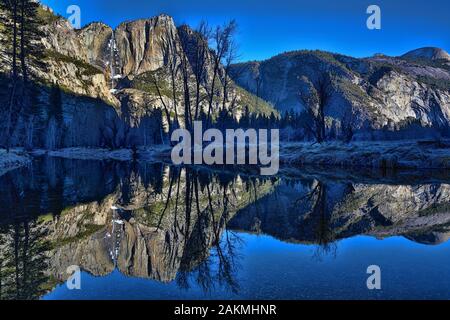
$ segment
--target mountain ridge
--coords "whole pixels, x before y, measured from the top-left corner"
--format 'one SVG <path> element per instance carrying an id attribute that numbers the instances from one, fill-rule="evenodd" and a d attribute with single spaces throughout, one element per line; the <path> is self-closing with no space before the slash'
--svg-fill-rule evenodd
<path id="1" fill-rule="evenodd" d="M 422 47 L 408 52 L 401 56 L 401 57 L 406 58 L 422 58 L 429 59 L 433 61 L 438 60 L 445 60 L 450 62 L 450 55 L 444 50 L 440 48 L 436 47 Z"/>
<path id="2" fill-rule="evenodd" d="M 130 129 L 140 142 L 148 144 L 146 133 L 160 128 L 141 128 L 148 120 L 155 127 L 154 119 L 163 128 L 168 128 L 165 116 L 160 119 L 157 113 L 166 107 L 166 115 L 184 113 L 183 98 L 179 88 L 183 80 L 180 74 L 171 81 L 176 83 L 174 89 L 167 85 L 170 81 L 170 64 L 178 52 L 187 57 L 189 86 L 194 90 L 192 48 L 205 46 L 205 61 L 199 92 L 203 96 L 213 96 L 214 112 L 219 113 L 221 104 L 238 119 L 248 108 L 251 113 L 267 115 L 292 111 L 299 114 L 296 136 L 307 139 L 308 116 L 304 116 L 306 108 L 301 97 L 317 84 L 321 77 L 330 78 L 329 95 L 324 112 L 327 138 L 342 139 L 349 136 L 359 140 L 402 139 L 433 138 L 450 135 L 450 67 L 448 61 L 436 58 L 445 56 L 445 51 L 438 49 L 417 49 L 398 57 L 379 55 L 367 58 L 358 58 L 317 50 L 299 50 L 282 53 L 266 60 L 230 65 L 231 86 L 228 91 L 235 99 L 224 99 L 224 66 L 220 65 L 218 74 L 221 80 L 209 93 L 207 86 L 211 83 L 214 55 L 214 51 L 202 41 L 198 42 L 196 31 L 186 25 L 176 26 L 173 18 L 165 14 L 150 18 L 122 22 L 114 29 L 102 22 L 93 22 L 76 31 L 66 20 L 41 7 L 40 14 L 46 18 L 42 42 L 46 52 L 46 69 L 30 68 L 48 86 L 55 83 L 64 90 L 63 99 L 64 127 L 89 137 L 89 129 L 82 123 L 73 124 L 78 108 L 93 111 L 100 124 L 94 126 L 99 133 L 94 140 L 88 139 L 90 146 L 105 145 L 104 139 L 109 140 L 108 145 L 116 147 L 129 145 Z M 47 126 L 47 110 L 36 127 Z M 62 142 L 63 147 L 80 145 L 76 140 Z M 49 99 L 49 88 L 43 90 L 41 100 Z M 99 100 L 105 103 L 103 112 L 98 109 Z M 203 97 L 200 103 L 201 109 L 208 108 Z M 37 140 L 51 139 L 48 132 Z M 161 82 L 161 87 L 156 89 L 152 81 Z M 81 104 L 80 96 L 94 99 L 88 103 L 85 98 Z M 18 132 L 27 130 L 23 119 L 22 127 Z M 406 134 L 398 132 L 404 129 L 410 130 Z M 15 141 L 20 141 L 24 136 L 18 136 Z M 149 141 L 159 141 L 154 137 Z"/>
<path id="3" fill-rule="evenodd" d="M 267 60 L 233 64 L 231 73 L 234 80 L 249 91 L 270 102 L 282 113 L 292 111 L 299 113 L 305 112 L 306 108 L 299 96 L 307 91 L 309 86 L 316 84 L 319 77 L 324 75 L 333 78 L 329 94 L 331 98 L 325 107 L 328 134 L 341 135 L 344 128 L 351 128 L 352 132 L 357 132 L 360 139 L 371 139 L 373 130 L 385 130 L 396 131 L 417 122 L 424 127 L 433 127 L 447 135 L 450 124 L 450 67 L 444 62 L 436 60 L 428 60 L 412 61 L 406 58 L 380 55 L 367 58 L 355 58 L 344 55 L 317 50 L 297 50 L 279 54 Z"/>
<path id="4" fill-rule="evenodd" d="M 53 14 L 51 10 L 39 6 L 38 15 L 46 21 L 42 26 L 43 65 L 30 65 L 29 69 L 35 82 L 37 95 L 36 99 L 42 102 L 39 107 L 39 116 L 34 118 L 34 124 L 30 127 L 27 115 L 14 114 L 17 127 L 14 133 L 13 144 L 23 146 L 30 135 L 34 136 L 33 147 L 55 148 L 81 146 L 91 147 L 98 146 L 116 148 L 130 146 L 131 144 L 144 145 L 161 142 L 162 132 L 171 128 L 167 117 L 181 116 L 177 119 L 181 125 L 184 115 L 182 76 L 180 70 L 174 78 L 175 88 L 173 94 L 163 86 L 170 81 L 170 63 L 174 56 L 186 54 L 181 37 L 182 29 L 176 27 L 172 17 L 165 15 L 134 21 L 124 22 L 114 29 L 101 22 L 94 22 L 75 30 L 65 18 Z M 208 92 L 214 52 L 208 46 L 204 76 L 198 93 L 202 95 L 214 95 L 212 103 L 212 117 L 217 117 L 221 109 L 225 109 L 238 119 L 250 102 L 254 106 L 248 109 L 255 114 L 269 115 L 278 112 L 268 103 L 258 99 L 244 89 L 235 84 L 229 78 L 224 78 L 224 67 L 220 64 L 218 79 L 215 84 L 214 93 Z M 57 125 L 62 132 L 58 134 L 60 142 L 54 142 L 54 128 L 49 127 L 51 115 L 51 96 L 54 85 L 61 90 L 62 123 Z M 192 93 L 195 89 L 194 75 L 191 61 L 186 62 L 187 86 Z M 0 80 L 7 81 L 10 63 L 7 56 L 0 55 L 2 76 Z M 199 104 L 203 111 L 208 108 L 206 99 L 201 98 Z M 91 128 L 86 128 L 88 114 L 91 119 L 96 119 L 96 123 L 90 123 Z M 138 86 L 139 77 L 144 77 L 147 86 Z M 227 97 L 224 97 L 224 79 L 228 82 Z M 7 94 L 0 94 L 0 102 L 8 100 Z M 5 143 L 5 137 L 0 137 L 0 144 Z M 178 69 L 182 59 L 177 58 Z M 163 117 L 158 114 L 165 109 Z M 160 86 L 157 91 L 154 86 Z"/>
<path id="5" fill-rule="evenodd" d="M 165 42 L 170 42 L 171 47 L 180 52 L 186 51 L 181 45 L 180 32 L 184 26 L 176 27 L 173 18 L 165 14 L 149 18 L 122 22 L 114 29 L 102 22 L 93 22 L 78 30 L 72 30 L 74 37 L 81 43 L 74 45 L 85 49 L 85 53 L 79 53 L 82 49 L 71 50 L 74 43 L 68 42 L 69 48 L 65 48 L 66 42 L 55 39 L 46 47 L 73 57 L 80 57 L 86 62 L 104 70 L 106 77 L 110 76 L 109 71 L 111 58 L 111 53 L 109 41 L 114 37 L 117 47 L 117 57 L 116 75 L 132 81 L 135 77 L 148 72 L 154 72 L 167 67 L 168 60 L 173 53 L 163 53 L 164 49 L 162 47 Z M 262 113 L 269 114 L 276 111 L 266 104 L 261 110 Z M 121 90 L 127 86 L 127 81 L 119 81 Z M 54 37 L 52 31 L 48 32 L 50 38 Z"/>

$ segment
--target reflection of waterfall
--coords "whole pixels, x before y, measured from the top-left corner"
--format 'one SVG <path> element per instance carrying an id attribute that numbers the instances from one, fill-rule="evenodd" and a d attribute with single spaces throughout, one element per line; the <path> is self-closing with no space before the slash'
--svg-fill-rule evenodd
<path id="1" fill-rule="evenodd" d="M 115 36 L 114 30 L 113 29 L 111 38 L 109 42 L 108 47 L 110 51 L 110 58 L 108 62 L 109 66 L 110 66 L 111 82 L 111 92 L 114 93 L 116 92 L 117 79 L 118 80 L 122 78 L 121 72 L 119 69 L 119 53 L 116 41 Z"/>
<path id="2" fill-rule="evenodd" d="M 122 219 L 118 210 L 114 210 L 113 213 L 112 225 L 111 244 L 110 255 L 114 263 L 114 266 L 117 267 L 117 262 L 120 251 L 120 248 L 123 230 L 124 221 Z"/>
<path id="3" fill-rule="evenodd" d="M 447 240 L 450 234 L 450 184 L 437 182 L 419 185 L 405 185 L 398 183 L 381 184 L 367 183 L 365 177 L 334 181 L 291 176 L 271 179 L 206 170 L 166 166 L 162 164 L 140 162 L 134 165 L 120 162 L 85 161 L 54 158 L 36 158 L 31 168 L 23 168 L 0 177 L 0 203 L 8 205 L 0 206 L 0 286 L 6 283 L 15 295 L 18 290 L 21 297 L 31 297 L 31 292 L 23 292 L 24 287 L 16 288 L 16 282 L 35 281 L 49 282 L 53 279 L 64 282 L 67 278 L 66 267 L 76 264 L 91 275 L 104 276 L 116 269 L 127 276 L 155 279 L 164 282 L 176 281 L 179 286 L 186 288 L 195 281 L 206 291 L 218 284 L 233 291 L 237 290 L 236 274 L 239 258 L 237 247 L 240 242 L 232 230 L 264 233 L 282 240 L 316 245 L 320 251 L 315 252 L 316 259 L 335 254 L 335 241 L 361 234 L 382 237 L 401 235 L 422 243 L 438 244 Z M 18 218 L 30 224 L 37 223 L 35 227 L 16 226 Z M 37 266 L 46 273 L 41 277 L 37 271 Z M 37 265 L 39 259 L 48 266 Z"/>

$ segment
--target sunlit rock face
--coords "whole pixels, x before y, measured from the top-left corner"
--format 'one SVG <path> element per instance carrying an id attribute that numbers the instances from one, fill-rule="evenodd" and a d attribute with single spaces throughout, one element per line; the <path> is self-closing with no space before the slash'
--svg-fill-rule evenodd
<path id="1" fill-rule="evenodd" d="M 307 84 L 315 84 L 324 74 L 332 77 L 328 100 L 325 107 L 327 133 L 329 137 L 344 138 L 350 131 L 354 140 L 434 139 L 450 135 L 450 78 L 448 53 L 438 48 L 422 48 L 410 52 L 400 57 L 390 57 L 382 55 L 360 59 L 319 51 L 296 51 L 281 54 L 265 61 L 238 64 L 231 67 L 232 80 L 239 86 L 233 85 L 229 92 L 235 99 L 224 99 L 221 92 L 217 98 L 239 119 L 246 105 L 256 109 L 251 112 L 268 115 L 274 112 L 305 111 L 304 103 L 299 97 L 307 91 Z M 207 45 L 189 26 L 176 26 L 172 18 L 166 15 L 122 23 L 114 30 L 105 24 L 97 22 L 88 25 L 79 30 L 73 29 L 68 21 L 47 12 L 48 24 L 42 27 L 44 36 L 41 41 L 45 49 L 44 67 L 30 66 L 31 71 L 47 84 L 58 84 L 68 95 L 69 102 L 63 101 L 63 105 L 76 103 L 81 106 L 77 112 L 82 113 L 103 103 L 99 117 L 106 119 L 90 131 L 104 132 L 108 135 L 118 127 L 117 122 L 123 122 L 121 130 L 126 132 L 129 126 L 137 129 L 131 134 L 138 144 L 146 146 L 156 141 L 146 141 L 144 133 L 154 129 L 155 124 L 148 120 L 156 109 L 161 110 L 165 103 L 169 112 L 183 114 L 183 102 L 178 88 L 174 95 L 169 85 L 170 81 L 169 63 L 176 53 L 187 56 L 192 89 L 194 85 L 192 78 L 197 49 Z M 104 140 L 94 139 L 87 144 L 84 137 L 90 134 L 89 129 L 80 128 L 82 139 L 63 143 L 62 147 L 75 146 L 105 146 Z M 208 47 L 204 66 L 205 74 L 200 93 L 206 95 L 205 83 L 212 83 L 211 77 L 214 53 Z M 23 145 L 26 124 L 19 120 L 19 128 L 14 139 L 16 145 Z M 157 75 L 163 83 L 161 98 L 152 87 L 151 78 Z M 6 73 L 7 58 L 0 52 L 0 70 Z M 33 125 L 38 128 L 47 126 L 48 119 L 37 119 Z M 220 66 L 218 87 L 223 85 L 224 66 Z M 45 88 L 40 88 L 42 92 L 41 101 L 48 99 Z M 121 144 L 129 146 L 131 138 L 123 139 Z M 180 73 L 175 80 L 178 86 L 182 83 Z M 207 109 L 206 102 L 203 98 L 200 104 Z M 63 109 L 65 113 L 70 114 L 71 107 Z M 71 117 L 67 117 L 66 125 L 70 126 Z M 46 135 L 54 135 L 50 127 Z M 96 101 L 85 101 L 85 96 Z M 110 112 L 116 113 L 117 117 L 111 117 Z M 39 143 L 39 147 L 45 147 L 45 143 Z M 157 120 L 164 123 L 167 128 L 166 120 Z"/>
<path id="2" fill-rule="evenodd" d="M 150 19 L 145 19 L 129 22 L 122 23 L 116 30 L 116 39 L 119 51 L 122 72 L 124 76 L 131 75 L 136 75 L 150 71 L 154 71 L 166 65 L 167 60 L 170 56 L 164 56 L 163 51 L 163 43 L 166 41 L 177 47 L 177 29 L 172 18 L 165 15 L 161 15 Z"/>
<path id="3" fill-rule="evenodd" d="M 66 19 L 56 19 L 43 27 L 43 31 L 45 35 L 41 40 L 46 50 L 54 50 L 61 54 L 71 57 L 79 59 L 84 61 L 88 61 L 86 49 L 85 51 L 81 40 L 77 35 L 77 32 Z"/>
<path id="4" fill-rule="evenodd" d="M 423 47 L 425 48 L 421 48 L 414 50 L 413 50 L 407 53 L 402 56 L 403 58 L 414 59 L 426 59 L 434 61 L 438 61 L 443 60 L 450 62 L 450 56 L 446 51 L 439 48 L 431 47 Z"/>
<path id="5" fill-rule="evenodd" d="M 33 68 L 39 78 L 44 79 L 50 83 L 56 83 L 68 90 L 76 94 L 94 98 L 99 98 L 116 107 L 120 103 L 110 92 L 111 87 L 109 81 L 107 63 L 109 58 L 108 51 L 108 43 L 113 30 L 104 24 L 96 23 L 91 24 L 80 30 L 74 30 L 67 20 L 60 18 L 55 18 L 53 21 L 43 27 L 43 32 L 44 36 L 41 41 L 46 51 L 45 67 Z"/>
<path id="6" fill-rule="evenodd" d="M 122 23 L 115 29 L 99 22 L 91 23 L 78 30 L 73 28 L 67 20 L 44 8 L 39 8 L 39 14 L 45 17 L 40 43 L 43 55 L 38 64 L 30 64 L 29 69 L 36 86 L 35 95 L 43 107 L 32 120 L 19 115 L 17 128 L 12 139 L 14 145 L 35 148 L 56 149 L 70 147 L 97 147 L 120 148 L 136 146 L 146 146 L 161 143 L 161 127 L 169 130 L 167 115 L 173 119 L 177 115 L 179 123 L 184 123 L 184 102 L 182 88 L 181 60 L 185 58 L 188 86 L 193 90 L 195 83 L 193 71 L 196 51 L 200 48 L 205 54 L 203 75 L 199 85 L 199 95 L 207 95 L 207 84 L 212 85 L 213 51 L 209 49 L 208 42 L 187 26 L 177 27 L 172 18 L 166 15 Z M 243 111 L 255 97 L 233 83 L 224 74 L 224 66 L 218 65 L 218 74 L 215 78 L 214 85 L 216 91 L 215 98 L 221 105 L 214 103 L 211 112 L 216 115 L 223 107 L 239 118 Z M 51 86 L 57 86 L 61 92 L 61 104 L 64 121 L 56 125 L 50 121 L 52 107 Z M 0 80 L 7 77 L 11 62 L 6 55 L 0 52 Z M 260 101 L 251 112 L 268 115 L 276 111 L 268 102 Z M 210 102 L 202 97 L 196 110 L 208 110 Z M 7 95 L 0 94 L 0 104 L 7 104 Z M 4 144 L 4 138 L 0 136 L 0 144 Z M 157 77 L 158 89 L 153 84 Z M 60 141 L 49 141 L 55 136 Z M 161 116 L 163 108 L 167 113 Z M 225 82 L 228 87 L 225 94 Z"/>
<path id="7" fill-rule="evenodd" d="M 145 87 L 151 86 L 150 77 L 157 71 L 163 83 L 169 83 L 171 73 L 167 69 L 170 62 L 176 59 L 176 64 L 180 64 L 181 56 L 185 54 L 188 59 L 188 72 L 192 73 L 195 66 L 195 56 L 198 46 L 205 47 L 206 59 L 204 63 L 205 77 L 203 85 L 212 81 L 213 59 L 213 53 L 208 47 L 207 40 L 200 40 L 194 30 L 185 25 L 177 27 L 172 17 L 163 14 L 152 18 L 123 22 L 115 29 L 99 22 L 91 23 L 79 30 L 74 30 L 66 20 L 58 18 L 44 27 L 45 36 L 42 40 L 46 50 L 60 54 L 49 58 L 49 63 L 54 64 L 53 69 L 47 76 L 43 72 L 41 76 L 55 82 L 61 77 L 75 80 L 73 84 L 68 81 L 63 82 L 64 86 L 77 93 L 87 95 L 91 97 L 99 97 L 117 107 L 119 103 L 118 99 L 122 100 L 127 97 L 131 100 L 137 100 L 144 94 L 155 96 L 154 90 L 148 93 Z M 111 88 L 111 73 L 112 65 L 114 65 L 114 76 L 118 77 L 118 89 L 122 91 L 122 96 L 116 97 L 109 92 Z M 80 61 L 92 67 L 87 71 L 96 75 L 91 88 L 89 82 L 83 83 L 84 87 L 76 82 L 89 80 L 87 76 L 82 77 L 84 69 Z M 250 94 L 239 88 L 236 101 L 241 112 L 246 101 L 250 98 Z M 168 89 L 163 86 L 164 98 L 169 100 L 166 104 L 173 110 L 172 94 L 167 94 Z M 268 112 L 275 111 L 267 103 L 261 102 L 261 112 Z M 147 104 L 141 101 L 138 106 L 142 109 L 148 108 Z M 175 80 L 180 84 L 182 80 L 179 71 Z M 221 86 L 224 79 L 216 79 L 216 85 Z M 107 81 L 99 80 L 97 73 L 102 75 Z M 221 76 L 223 76 L 223 67 L 219 66 Z M 230 92 L 234 92 L 236 88 L 230 87 Z M 155 101 L 155 106 L 159 107 L 160 102 Z M 75 60 L 70 61 L 67 57 Z"/>
<path id="8" fill-rule="evenodd" d="M 359 139 L 378 139 L 383 137 L 371 137 L 366 131 L 383 128 L 392 130 L 413 121 L 420 123 L 423 127 L 446 128 L 450 125 L 450 78 L 448 54 L 440 49 L 432 48 L 419 50 L 398 58 L 381 55 L 370 58 L 359 59 L 320 51 L 296 51 L 285 53 L 264 61 L 238 64 L 233 66 L 234 80 L 246 89 L 271 102 L 280 110 L 301 112 L 306 109 L 300 96 L 307 94 L 308 83 L 316 84 L 323 75 L 329 75 L 333 79 L 328 91 L 330 97 L 325 106 L 325 115 L 328 119 L 327 125 L 330 130 L 334 127 L 344 128 L 350 126 Z M 413 132 L 408 132 L 410 138 L 416 138 Z"/>
<path id="9" fill-rule="evenodd" d="M 94 22 L 77 31 L 77 36 L 80 40 L 82 47 L 86 53 L 86 62 L 98 67 L 107 72 L 110 66 L 111 56 L 111 52 L 110 41 L 113 35 L 113 31 L 111 27 L 103 23 L 98 22 Z"/>

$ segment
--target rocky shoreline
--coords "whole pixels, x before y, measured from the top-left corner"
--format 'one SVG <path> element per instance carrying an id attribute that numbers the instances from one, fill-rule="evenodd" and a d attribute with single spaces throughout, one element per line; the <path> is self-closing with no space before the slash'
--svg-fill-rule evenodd
<path id="1" fill-rule="evenodd" d="M 130 149 L 123 149 L 111 150 L 100 148 L 64 148 L 66 149 L 54 150 L 50 151 L 44 150 L 34 150 L 31 154 L 34 156 L 47 156 L 51 157 L 60 158 L 82 160 L 106 160 L 127 161 L 131 161 L 133 158 L 133 151 Z"/>
<path id="2" fill-rule="evenodd" d="M 320 144 L 304 143 L 283 143 L 280 149 L 280 162 L 287 165 L 300 166 L 307 165 L 322 166 L 344 168 L 364 168 L 399 169 L 450 169 L 450 141 L 446 140 L 438 141 L 406 141 L 375 141 L 355 142 L 348 144 L 336 142 L 332 142 Z"/>
<path id="3" fill-rule="evenodd" d="M 280 147 L 280 167 L 295 167 L 312 166 L 336 168 L 405 169 L 450 169 L 450 141 L 429 142 L 425 141 L 396 141 L 384 142 L 356 142 L 348 144 L 333 142 L 318 144 L 314 144 L 310 142 L 288 143 L 282 143 Z M 170 162 L 171 147 L 163 145 L 157 145 L 148 148 L 111 150 L 96 148 L 68 148 L 54 151 L 40 150 L 35 150 L 28 153 L 20 149 L 16 149 L 7 154 L 5 150 L 0 150 L 0 176 L 9 171 L 31 163 L 32 157 L 47 156 L 59 158 L 83 160 L 103 160 L 126 161 L 138 160 L 149 162 Z"/>
<path id="4" fill-rule="evenodd" d="M 11 150 L 8 154 L 5 149 L 0 149 L 0 176 L 10 171 L 21 167 L 27 165 L 31 163 L 32 159 L 28 154 L 20 150 Z"/>

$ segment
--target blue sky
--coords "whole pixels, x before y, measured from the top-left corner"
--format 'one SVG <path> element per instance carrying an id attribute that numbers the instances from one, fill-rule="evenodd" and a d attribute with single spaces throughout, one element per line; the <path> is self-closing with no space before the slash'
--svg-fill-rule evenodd
<path id="1" fill-rule="evenodd" d="M 214 25 L 223 23 L 235 18 L 239 26 L 237 38 L 241 61 L 266 59 L 281 52 L 300 49 L 320 49 L 359 57 L 370 56 L 376 53 L 384 53 L 390 55 L 400 55 L 412 49 L 427 46 L 435 46 L 450 51 L 450 1 L 446 0 L 307 0 L 228 0 L 222 1 L 208 0 L 41 0 L 60 14 L 67 17 L 66 8 L 73 3 L 81 8 L 82 25 L 95 21 L 102 21 L 114 27 L 123 21 L 150 17 L 163 13 L 173 16 L 177 25 L 186 23 L 194 27 L 203 19 Z M 366 10 L 370 4 L 379 5 L 382 11 L 382 30 L 368 30 L 366 26 L 367 15 Z"/>

